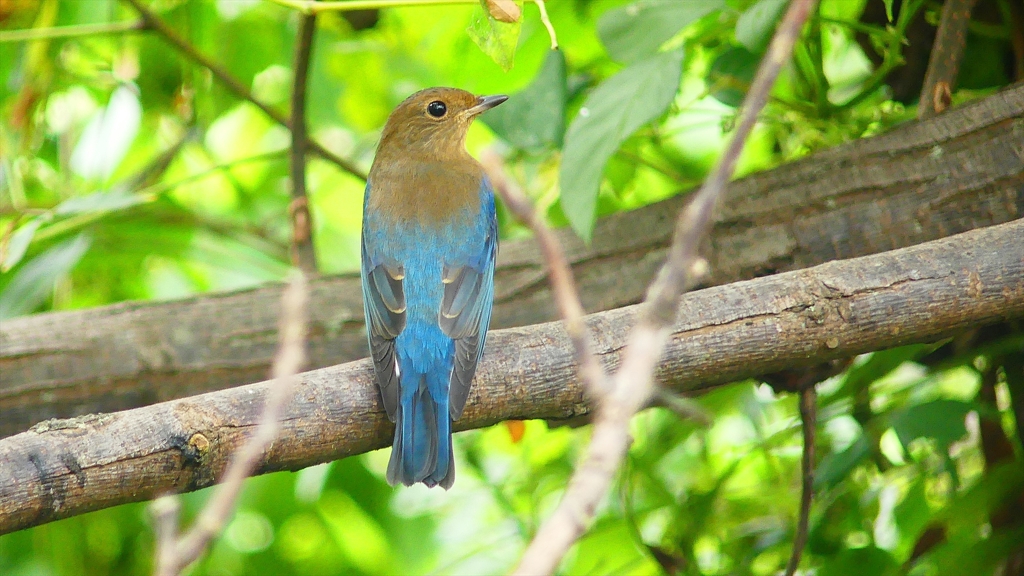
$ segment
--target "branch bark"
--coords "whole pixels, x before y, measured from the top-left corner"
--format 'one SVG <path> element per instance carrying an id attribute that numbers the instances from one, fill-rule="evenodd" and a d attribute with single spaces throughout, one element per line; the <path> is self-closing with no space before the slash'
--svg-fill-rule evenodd
<path id="1" fill-rule="evenodd" d="M 1024 261 L 1020 249 L 1024 221 L 1015 221 L 904 249 L 689 293 L 679 303 L 683 319 L 675 323 L 656 377 L 665 388 L 694 393 L 728 382 L 913 342 L 933 341 L 969 327 L 1024 317 Z M 122 412 L 40 423 L 31 430 L 0 441 L 0 534 L 114 505 L 148 499 L 165 492 L 195 490 L 212 484 L 223 470 L 228 457 L 257 424 L 269 383 L 264 382 Z M 459 430 L 487 426 L 506 419 L 569 418 L 588 413 L 571 346 L 561 322 L 493 332 L 463 418 L 455 424 Z M 257 468 L 258 473 L 299 468 L 387 446 L 393 430 L 379 402 L 369 362 L 364 360 L 300 374 L 294 402 L 281 420 L 282 433 Z M 638 307 L 632 306 L 587 316 L 587 324 L 605 368 L 617 366 L 628 330 L 636 323 Z"/>
<path id="2" fill-rule="evenodd" d="M 294 264 L 309 275 L 316 275 L 318 271 L 312 236 L 313 225 L 306 192 L 306 153 L 308 141 L 305 118 L 308 71 L 312 53 L 313 40 L 316 28 L 316 15 L 310 14 L 300 16 L 299 32 L 295 52 L 291 118 L 290 126 L 292 138 L 290 164 L 292 184 L 292 200 L 289 210 L 292 221 L 292 259 Z"/>
<path id="3" fill-rule="evenodd" d="M 784 166 L 731 183 L 714 217 L 710 239 L 701 250 L 711 269 L 704 285 L 715 285 L 903 247 L 1024 216 L 1024 83 L 922 122 L 913 122 L 883 135 L 836 147 Z M 280 284 L 257 289 L 161 303 L 126 303 L 88 310 L 50 313 L 3 321 L 0 334 L 0 436 L 13 435 L 44 419 L 124 409 L 265 379 L 274 353 Z M 676 215 L 688 199 L 683 196 L 599 221 L 590 247 L 565 230 L 555 232 L 571 264 L 586 310 L 608 310 L 641 301 L 651 278 L 665 258 Z M 313 280 L 308 364 L 315 369 L 363 357 L 366 353 L 358 274 Z M 492 326 L 498 328 L 528 325 L 557 318 L 541 255 L 532 240 L 503 243 L 496 275 L 496 299 Z"/>
<path id="4" fill-rule="evenodd" d="M 918 118 L 927 118 L 943 112 L 948 108 L 951 102 L 953 88 L 955 84 L 966 44 L 968 28 L 972 11 L 977 0 L 945 0 L 943 7 L 918 105 Z"/>

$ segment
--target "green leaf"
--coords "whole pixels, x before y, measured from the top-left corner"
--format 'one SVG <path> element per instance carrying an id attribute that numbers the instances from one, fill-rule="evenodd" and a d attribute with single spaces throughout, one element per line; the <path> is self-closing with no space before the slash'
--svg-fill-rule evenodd
<path id="1" fill-rule="evenodd" d="M 37 229 L 44 223 L 44 217 L 36 217 L 24 224 L 13 233 L 7 245 L 0 268 L 0 272 L 6 273 L 18 263 L 23 257 L 34 236 Z"/>
<path id="2" fill-rule="evenodd" d="M 898 566 L 897 562 L 889 552 L 873 546 L 841 550 L 838 554 L 828 557 L 821 566 L 819 573 L 831 576 L 860 576 L 866 574 L 870 574 L 874 576 L 882 576 L 896 573 Z"/>
<path id="3" fill-rule="evenodd" d="M 977 408 L 973 403 L 944 399 L 940 399 L 909 407 L 893 415 L 891 422 L 895 432 L 906 450 L 912 440 L 923 437 L 935 439 L 943 452 L 952 443 L 964 437 L 967 433 L 964 420 L 967 413 Z"/>
<path id="4" fill-rule="evenodd" d="M 894 21 L 893 12 L 893 0 L 883 0 L 883 1 L 888 22 L 891 23 Z"/>
<path id="5" fill-rule="evenodd" d="M 711 95 L 722 103 L 736 108 L 742 103 L 743 99 L 756 72 L 760 59 L 757 55 L 740 46 L 730 48 L 718 56 L 712 64 L 708 74 L 708 82 L 712 87 Z"/>
<path id="6" fill-rule="evenodd" d="M 680 32 L 683 28 L 704 16 L 724 6 L 724 0 L 642 0 L 633 4 L 605 12 L 598 21 L 597 28 L 600 39 L 613 59 L 623 62 L 629 62 L 652 55 L 666 42 Z"/>
<path id="7" fill-rule="evenodd" d="M 540 149 L 546 147 L 561 147 L 564 138 L 565 124 L 565 108 L 567 96 L 566 65 L 564 54 L 558 50 L 551 50 L 548 54 L 536 77 L 524 90 L 512 95 L 506 103 L 484 114 L 481 119 L 500 137 L 519 149 Z"/>
<path id="8" fill-rule="evenodd" d="M 492 17 L 482 6 L 477 11 L 471 24 L 467 29 L 467 33 L 474 42 L 506 72 L 511 70 L 520 33 L 522 20 L 512 23 L 501 22 Z"/>
<path id="9" fill-rule="evenodd" d="M 753 53 L 763 54 L 769 43 L 777 25 L 789 0 L 760 0 L 742 13 L 736 23 L 735 34 L 737 41 Z"/>
<path id="10" fill-rule="evenodd" d="M 814 490 L 832 488 L 844 479 L 855 468 L 871 454 L 871 447 L 866 435 L 862 434 L 854 443 L 841 452 L 828 454 L 819 465 L 815 472 L 814 479 Z"/>
<path id="11" fill-rule="evenodd" d="M 663 114 L 672 103 L 680 83 L 683 54 L 682 49 L 657 54 L 647 59 L 634 63 L 600 84 L 586 99 L 578 115 L 571 124 L 566 134 L 560 171 L 561 205 L 574 230 L 583 238 L 589 240 L 594 223 L 597 201 L 603 170 L 609 158 L 633 132 Z"/>
<path id="12" fill-rule="evenodd" d="M 22 266 L 0 294 L 0 320 L 29 313 L 45 300 L 55 281 L 68 272 L 77 264 L 91 244 L 91 238 L 83 233 L 74 238 L 57 245 L 43 252 Z"/>
<path id="13" fill-rule="evenodd" d="M 851 395 L 855 395 L 861 390 L 900 367 L 903 363 L 916 360 L 938 348 L 942 344 L 914 344 L 875 352 L 864 362 L 857 364 L 848 370 L 839 389 L 833 396 L 837 397 Z"/>
<path id="14" fill-rule="evenodd" d="M 911 574 L 939 574 L 943 576 L 971 576 L 998 573 L 997 568 L 1004 563 L 1012 552 L 1021 548 L 1021 543 L 1024 539 L 1024 528 L 1012 528 L 995 532 L 987 538 L 983 539 L 974 534 L 952 540 L 938 546 L 924 555 L 914 564 L 915 568 Z M 920 570 L 916 568 L 923 565 L 932 567 L 934 571 Z"/>

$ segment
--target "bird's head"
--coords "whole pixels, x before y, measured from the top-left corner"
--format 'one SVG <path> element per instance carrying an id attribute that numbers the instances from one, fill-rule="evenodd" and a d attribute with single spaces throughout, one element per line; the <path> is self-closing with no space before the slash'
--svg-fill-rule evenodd
<path id="1" fill-rule="evenodd" d="M 477 97 L 466 91 L 452 88 L 430 88 L 416 93 L 407 98 L 390 114 L 383 131 L 378 153 L 398 153 L 431 158 L 444 159 L 458 157 L 466 154 L 464 146 L 468 128 L 475 117 L 507 100 L 507 96 L 502 95 Z"/>

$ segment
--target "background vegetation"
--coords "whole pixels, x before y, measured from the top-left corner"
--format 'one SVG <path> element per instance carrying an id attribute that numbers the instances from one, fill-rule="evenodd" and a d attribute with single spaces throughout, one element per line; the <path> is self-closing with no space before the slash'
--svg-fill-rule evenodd
<path id="1" fill-rule="evenodd" d="M 101 33 L 83 26 L 137 21 L 139 13 L 117 0 L 3 0 L 0 21 L 5 31 L 77 26 L 81 36 L 0 43 L 0 76 L 3 80 L 0 175 L 0 318 L 137 299 L 168 299 L 280 280 L 289 268 L 288 131 L 155 35 L 114 26 Z M 367 170 L 380 129 L 391 108 L 416 89 L 439 84 L 514 96 L 471 129 L 469 151 L 496 149 L 553 225 L 569 225 L 586 238 L 596 217 L 645 205 L 689 189 L 702 178 L 724 144 L 739 103 L 785 3 L 781 0 L 552 0 L 547 7 L 562 50 L 553 53 L 534 4 L 526 3 L 521 24 L 498 25 L 474 3 L 320 15 L 310 71 L 308 117 L 310 134 L 332 152 Z M 1024 485 L 1020 439 L 1010 399 L 1024 399 L 1024 386 L 1008 368 L 1024 349 L 1024 336 L 1006 328 L 981 332 L 952 343 L 902 348 L 864 356 L 821 385 L 816 498 L 804 568 L 819 574 L 1012 574 L 1006 562 L 1024 541 L 1024 528 L 998 519 L 1015 511 L 1003 502 Z M 387 451 L 249 480 L 237 516 L 193 574 L 503 573 L 512 567 L 542 518 L 553 508 L 588 437 L 588 430 L 531 420 L 457 435 L 459 480 L 450 492 L 389 488 L 383 480 Z M 713 420 L 705 427 L 661 407 L 633 419 L 635 444 L 597 523 L 562 566 L 564 574 L 774 574 L 784 566 L 792 544 L 799 494 L 801 436 L 796 399 L 757 381 L 737 383 L 697 399 Z M 822 0 L 745 151 L 740 173 L 764 169 L 847 140 L 875 134 L 910 118 L 916 93 L 899 74 L 915 48 L 907 30 L 937 23 L 940 3 L 922 0 Z M 285 111 L 290 95 L 297 12 L 277 3 L 257 0 L 158 0 L 147 5 L 192 45 L 227 69 L 262 102 Z M 104 510 L 0 537 L 0 574 L 145 574 L 152 569 L 153 537 L 143 504 Z M 323 274 L 357 269 L 363 180 L 312 155 L 307 175 L 316 251 Z M 1012 81 L 1010 1 L 991 0 L 992 19 L 972 22 L 955 102 L 990 93 Z M 184 496 L 186 521 L 207 497 L 201 492 Z M 502 235 L 507 238 L 526 233 L 502 214 Z"/>

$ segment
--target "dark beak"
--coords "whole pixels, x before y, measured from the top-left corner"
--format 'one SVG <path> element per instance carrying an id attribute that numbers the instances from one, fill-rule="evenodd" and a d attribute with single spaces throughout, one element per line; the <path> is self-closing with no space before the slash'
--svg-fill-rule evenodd
<path id="1" fill-rule="evenodd" d="M 482 96 L 477 99 L 477 103 L 472 107 L 468 109 L 469 114 L 473 116 L 477 115 L 497 106 L 507 100 L 509 96 L 503 95 L 493 95 L 491 96 Z"/>

